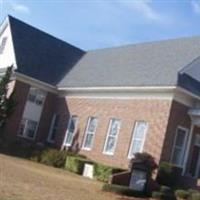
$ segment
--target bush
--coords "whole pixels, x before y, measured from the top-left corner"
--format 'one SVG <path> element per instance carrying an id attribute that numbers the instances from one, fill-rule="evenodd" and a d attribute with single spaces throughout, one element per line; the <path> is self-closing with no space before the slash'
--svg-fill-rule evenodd
<path id="1" fill-rule="evenodd" d="M 184 190 L 176 190 L 175 192 L 175 196 L 182 199 L 188 199 L 189 195 L 189 192 Z"/>
<path id="2" fill-rule="evenodd" d="M 40 157 L 37 157 L 38 161 L 44 164 L 50 165 L 55 167 L 62 168 L 66 165 L 65 164 L 67 156 L 67 152 L 65 151 L 61 151 L 53 149 L 50 149 L 43 151 L 40 156 L 39 152 L 38 155 Z"/>
<path id="3" fill-rule="evenodd" d="M 93 164 L 94 166 L 94 176 L 97 180 L 105 182 L 109 182 L 108 181 L 111 175 L 115 173 L 121 172 L 124 170 L 116 168 L 115 168 L 108 166 L 97 163 L 94 162 L 83 157 L 77 156 L 68 156 L 66 161 L 65 168 L 66 169 L 70 171 L 81 175 L 83 172 L 84 166 L 86 163 Z"/>
<path id="4" fill-rule="evenodd" d="M 134 165 L 138 165 L 139 163 L 139 165 L 144 167 L 144 169 L 148 172 L 148 176 L 151 176 L 154 170 L 158 167 L 156 162 L 155 161 L 154 157 L 149 154 L 150 153 L 143 152 L 141 153 L 137 153 L 133 156 L 135 157 L 131 159 L 129 164 L 129 168 L 132 172 L 132 169 Z"/>
<path id="5" fill-rule="evenodd" d="M 154 191 L 152 194 L 152 198 L 156 199 L 160 199 L 158 200 L 162 199 L 163 194 L 162 193 L 158 191 Z"/>
<path id="6" fill-rule="evenodd" d="M 176 167 L 166 162 L 161 162 L 163 163 L 160 163 L 158 170 L 157 179 L 157 181 L 160 185 L 164 185 L 172 187 L 176 186 L 178 183 L 179 178 L 180 176 L 179 169 Z"/>
<path id="7" fill-rule="evenodd" d="M 66 169 L 70 171 L 81 175 L 83 173 L 84 165 L 85 163 L 89 163 L 92 164 L 93 162 L 82 157 L 78 156 L 68 156 L 66 160 L 65 166 L 65 170 Z"/>
<path id="8" fill-rule="evenodd" d="M 193 200 L 200 200 L 200 193 L 198 192 L 199 193 L 196 192 L 192 193 L 192 194 L 190 199 Z"/>
<path id="9" fill-rule="evenodd" d="M 169 194 L 172 193 L 172 189 L 170 187 L 166 186 L 165 187 L 164 185 L 160 187 L 160 192 L 165 194 Z"/>
<path id="10" fill-rule="evenodd" d="M 129 196 L 140 197 L 144 197 L 144 194 L 142 192 L 136 191 L 132 189 L 131 189 L 128 187 L 119 185 L 109 184 L 104 184 L 102 188 L 103 191 L 116 193 L 117 194 Z"/>
<path id="11" fill-rule="evenodd" d="M 172 194 L 167 194 L 159 191 L 155 191 L 152 193 L 152 197 L 155 199 L 162 200 L 175 200 L 176 199 L 174 195 Z"/>
<path id="12" fill-rule="evenodd" d="M 188 192 L 190 197 L 191 197 L 193 193 L 199 193 L 199 191 L 194 189 L 189 189 Z"/>
<path id="13" fill-rule="evenodd" d="M 124 170 L 117 168 L 115 168 L 108 166 L 97 163 L 95 163 L 94 168 L 94 176 L 97 180 L 105 182 L 108 182 L 110 177 L 112 174 L 121 172 Z"/>

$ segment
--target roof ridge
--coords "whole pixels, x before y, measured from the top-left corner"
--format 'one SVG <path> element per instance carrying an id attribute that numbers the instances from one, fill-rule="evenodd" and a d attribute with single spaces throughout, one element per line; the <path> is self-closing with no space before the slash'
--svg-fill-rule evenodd
<path id="1" fill-rule="evenodd" d="M 192 36 L 186 36 L 174 38 L 165 39 L 161 40 L 155 40 L 143 42 L 140 42 L 121 45 L 112 47 L 108 47 L 96 49 L 87 50 L 87 52 L 91 52 L 101 50 L 117 49 L 124 48 L 134 46 L 148 45 L 157 44 L 163 43 L 176 41 L 185 39 L 186 40 L 198 38 L 200 39 L 200 35 L 196 35 Z"/>

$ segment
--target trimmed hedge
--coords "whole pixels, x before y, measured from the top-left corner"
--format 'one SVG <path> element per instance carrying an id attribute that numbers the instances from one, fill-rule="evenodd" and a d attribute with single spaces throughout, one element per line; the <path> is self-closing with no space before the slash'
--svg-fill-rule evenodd
<path id="1" fill-rule="evenodd" d="M 66 160 L 68 153 L 65 151 L 61 151 L 54 149 L 50 149 L 43 151 L 40 155 L 39 153 L 38 161 L 41 163 L 52 166 L 60 168 L 63 168 L 65 166 Z"/>
<path id="2" fill-rule="evenodd" d="M 179 180 L 180 175 L 180 171 L 179 168 L 176 167 L 169 163 L 165 162 L 161 162 L 158 169 L 157 180 L 157 182 L 161 185 L 165 185 L 171 187 L 173 187 L 177 185 Z"/>
<path id="3" fill-rule="evenodd" d="M 108 166 L 97 163 L 95 163 L 94 166 L 94 177 L 98 180 L 104 182 L 108 182 L 110 177 L 111 177 L 112 174 L 117 173 L 124 171 L 124 170 L 117 168 L 115 168 Z"/>
<path id="4" fill-rule="evenodd" d="M 152 194 L 152 196 L 154 199 L 161 200 L 176 200 L 176 198 L 173 194 L 169 194 L 158 191 L 154 191 Z"/>
<path id="5" fill-rule="evenodd" d="M 196 193 L 197 192 L 193 193 L 192 194 L 190 199 L 193 200 L 200 200 L 200 192 Z"/>
<path id="6" fill-rule="evenodd" d="M 97 163 L 94 162 L 85 158 L 83 158 L 79 156 L 67 156 L 66 164 L 65 165 L 65 169 L 70 171 L 81 175 L 83 172 L 84 166 L 86 163 L 93 164 L 94 166 L 94 177 L 98 180 L 104 182 L 108 182 L 111 175 L 115 173 L 121 172 L 124 170 L 117 168 L 115 168 L 108 166 Z"/>
<path id="7" fill-rule="evenodd" d="M 160 188 L 160 192 L 167 194 L 173 193 L 171 188 L 167 186 L 162 185 Z"/>
<path id="8" fill-rule="evenodd" d="M 182 199 L 188 199 L 189 195 L 189 192 L 185 190 L 176 190 L 175 192 L 175 196 Z"/>
<path id="9" fill-rule="evenodd" d="M 122 195 L 130 196 L 139 197 L 144 197 L 144 194 L 142 192 L 136 191 L 132 189 L 131 189 L 128 187 L 119 185 L 111 184 L 104 184 L 102 188 L 103 191 L 110 192 Z"/>
<path id="10" fill-rule="evenodd" d="M 85 163 L 89 163 L 92 164 L 93 162 L 82 157 L 78 156 L 67 156 L 66 162 L 65 165 L 65 169 L 69 170 L 70 171 L 81 175 L 83 173 L 84 165 Z"/>

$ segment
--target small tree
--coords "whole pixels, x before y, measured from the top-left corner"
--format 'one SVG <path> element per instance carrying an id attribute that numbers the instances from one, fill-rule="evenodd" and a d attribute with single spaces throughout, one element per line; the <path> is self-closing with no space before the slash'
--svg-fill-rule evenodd
<path id="1" fill-rule="evenodd" d="M 14 96 L 14 91 L 9 97 L 8 94 L 8 84 L 10 83 L 13 69 L 12 65 L 11 67 L 8 67 L 5 74 L 0 81 L 0 133 L 1 133 L 2 133 L 5 126 L 6 121 L 13 111 L 15 105 Z M 2 134 L 0 134 L 1 136 Z"/>
<path id="2" fill-rule="evenodd" d="M 154 170 L 158 167 L 156 161 L 155 163 L 155 159 L 149 154 L 145 152 L 141 153 L 137 153 L 133 156 L 135 157 L 131 159 L 129 165 L 130 170 L 132 170 L 133 166 L 139 164 L 145 168 L 148 174 L 148 176 L 151 176 Z"/>

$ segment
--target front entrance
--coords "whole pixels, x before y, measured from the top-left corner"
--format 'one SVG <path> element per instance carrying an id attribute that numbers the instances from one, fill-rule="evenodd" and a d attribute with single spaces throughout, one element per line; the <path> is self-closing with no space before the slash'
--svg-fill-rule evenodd
<path id="1" fill-rule="evenodd" d="M 196 135 L 195 137 L 194 144 L 192 152 L 192 157 L 190 166 L 190 170 L 189 171 L 191 176 L 195 178 L 199 178 L 200 176 L 200 135 Z"/>

